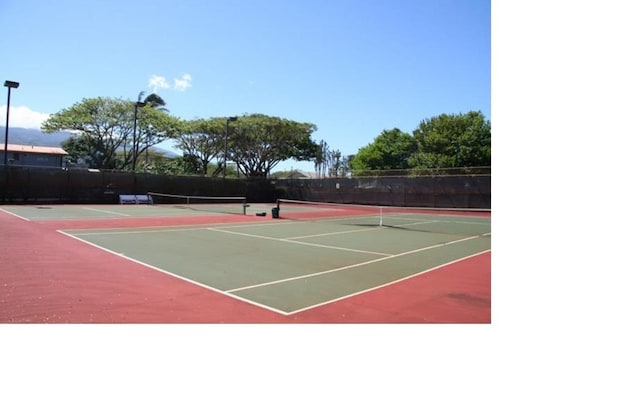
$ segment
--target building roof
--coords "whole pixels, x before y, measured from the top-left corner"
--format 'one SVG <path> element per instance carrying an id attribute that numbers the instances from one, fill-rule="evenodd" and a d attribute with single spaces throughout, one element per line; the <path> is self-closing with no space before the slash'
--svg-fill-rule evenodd
<path id="1" fill-rule="evenodd" d="M 295 170 L 288 174 L 287 177 L 289 179 L 306 179 L 311 178 L 310 174 L 305 173 L 300 171 Z"/>
<path id="2" fill-rule="evenodd" d="M 12 152 L 33 153 L 43 154 L 64 155 L 69 155 L 64 149 L 57 147 L 34 146 L 32 145 L 7 144 L 7 150 Z M 0 145 L 0 151 L 4 151 L 4 145 Z"/>

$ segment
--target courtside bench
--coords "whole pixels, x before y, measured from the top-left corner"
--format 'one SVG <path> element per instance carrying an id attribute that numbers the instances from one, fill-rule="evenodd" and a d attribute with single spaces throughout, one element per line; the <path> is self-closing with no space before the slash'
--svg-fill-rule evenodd
<path id="1" fill-rule="evenodd" d="M 153 204 L 152 201 L 151 196 L 144 194 L 146 195 L 119 195 L 119 198 L 120 204 Z"/>

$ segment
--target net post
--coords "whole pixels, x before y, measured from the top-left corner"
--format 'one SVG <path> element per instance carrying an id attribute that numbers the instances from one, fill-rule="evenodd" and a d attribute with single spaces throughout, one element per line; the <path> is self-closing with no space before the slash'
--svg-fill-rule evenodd
<path id="1" fill-rule="evenodd" d="M 381 205 L 379 208 L 379 226 L 382 227 L 383 225 L 383 208 Z"/>

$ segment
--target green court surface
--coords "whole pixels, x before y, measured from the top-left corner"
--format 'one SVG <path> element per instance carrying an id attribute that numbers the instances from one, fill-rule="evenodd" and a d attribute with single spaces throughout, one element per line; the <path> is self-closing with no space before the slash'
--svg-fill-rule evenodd
<path id="1" fill-rule="evenodd" d="M 491 217 L 471 217 L 448 215 L 420 215 L 411 223 L 409 214 L 395 215 L 404 223 L 393 227 L 379 224 L 376 216 L 364 216 L 351 219 L 334 218 L 315 220 L 266 219 L 260 222 L 233 223 L 175 227 L 91 229 L 68 229 L 60 232 L 109 252 L 180 278 L 284 315 L 288 315 L 380 287 L 489 250 L 491 246 Z M 111 217 L 107 211 L 125 214 L 147 212 L 157 207 L 139 206 L 98 207 L 84 207 L 84 212 L 104 218 Z M 22 218 L 40 219 L 42 209 L 29 214 L 22 209 Z M 251 206 L 251 213 L 269 210 L 270 205 L 262 205 L 259 210 Z M 18 214 L 12 207 L 5 207 L 8 211 Z M 192 212 L 183 208 L 174 212 Z M 65 218 L 63 210 L 56 218 Z"/>
<path id="2" fill-rule="evenodd" d="M 235 214 L 242 215 L 245 209 L 242 203 L 235 204 L 200 204 L 182 205 L 178 204 L 164 205 L 118 205 L 10 205 L 2 206 L 3 210 L 23 219 L 35 221 L 75 219 L 112 219 L 148 217 L 196 216 L 222 214 Z M 246 208 L 246 213 L 267 212 L 271 206 L 263 204 L 253 204 Z"/>

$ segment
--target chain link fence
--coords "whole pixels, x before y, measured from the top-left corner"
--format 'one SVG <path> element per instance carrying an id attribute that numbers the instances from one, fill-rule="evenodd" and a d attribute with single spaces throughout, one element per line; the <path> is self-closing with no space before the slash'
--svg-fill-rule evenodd
<path id="1" fill-rule="evenodd" d="M 248 202 L 274 203 L 277 198 L 325 202 L 416 207 L 491 209 L 491 174 L 452 175 L 431 173 L 425 176 L 415 174 L 407 176 L 354 176 L 346 178 L 299 179 L 227 179 L 198 176 L 179 176 L 110 171 L 9 166 L 0 166 L 2 204 L 23 204 L 40 203 L 63 204 L 114 204 L 119 202 L 119 194 L 142 194 L 153 192 L 199 196 L 245 196 Z"/>
<path id="2" fill-rule="evenodd" d="M 76 169 L 0 166 L 0 180 L 2 200 L 3 204 L 21 204 L 40 203 L 63 204 L 114 204 L 119 202 L 119 195 L 128 194 L 144 194 L 148 192 L 154 192 L 200 196 L 245 196 L 250 202 L 270 202 L 275 200 L 275 190 L 270 182 L 264 179 L 227 179 L 198 176 L 183 176 L 148 174 L 134 174 L 129 172 Z"/>
<path id="3" fill-rule="evenodd" d="M 310 179 L 298 179 L 278 180 L 274 182 L 277 196 L 281 198 L 297 200 L 339 203 L 412 207 L 459 208 L 491 209 L 491 175 L 473 176 L 461 176 L 395 177 L 343 178 Z"/>

